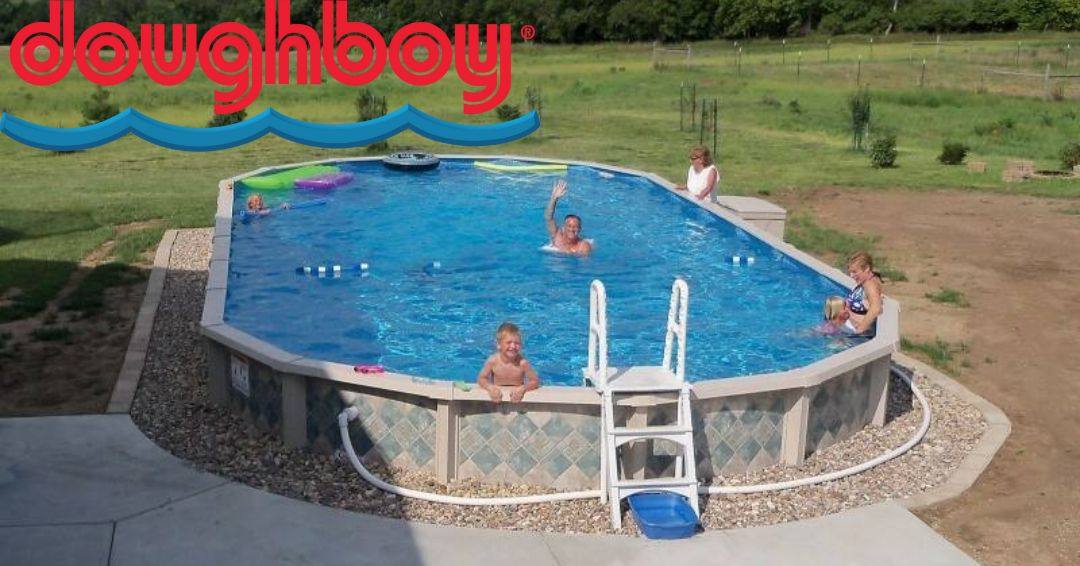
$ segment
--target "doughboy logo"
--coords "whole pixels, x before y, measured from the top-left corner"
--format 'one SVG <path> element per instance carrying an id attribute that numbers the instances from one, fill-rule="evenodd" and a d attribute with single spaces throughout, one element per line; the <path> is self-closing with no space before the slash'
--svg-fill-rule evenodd
<path id="1" fill-rule="evenodd" d="M 456 76 L 466 87 L 462 93 L 464 114 L 489 112 L 506 98 L 511 86 L 511 29 L 509 24 L 486 24 L 482 39 L 480 24 L 455 24 L 452 39 L 436 25 L 424 22 L 409 23 L 395 32 L 388 43 L 380 32 L 366 23 L 348 21 L 347 0 L 322 0 L 322 33 L 310 26 L 291 22 L 291 0 L 265 0 L 265 31 L 262 38 L 247 26 L 233 21 L 216 24 L 199 38 L 195 24 L 169 24 L 156 23 L 140 25 L 138 39 L 126 27 L 114 22 L 95 23 L 77 35 L 74 26 L 75 0 L 50 0 L 48 21 L 29 24 L 16 34 L 10 48 L 10 61 L 15 72 L 26 82 L 43 87 L 56 83 L 68 75 L 73 63 L 87 80 L 106 87 L 127 81 L 140 65 L 151 80 L 165 86 L 177 85 L 189 78 L 197 64 L 208 79 L 223 88 L 214 91 L 214 111 L 221 114 L 239 111 L 258 99 L 264 84 L 307 84 L 320 84 L 324 70 L 335 80 L 352 87 L 367 84 L 380 75 L 388 63 L 396 77 L 413 86 L 426 86 L 443 79 L 453 65 Z M 290 58 L 295 53 L 295 74 Z"/>

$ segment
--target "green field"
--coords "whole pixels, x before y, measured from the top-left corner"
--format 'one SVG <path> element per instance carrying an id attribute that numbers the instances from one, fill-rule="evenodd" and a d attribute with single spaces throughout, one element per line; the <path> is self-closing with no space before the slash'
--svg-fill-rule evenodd
<path id="1" fill-rule="evenodd" d="M 895 37 L 871 45 L 865 38 L 835 38 L 827 49 L 823 39 L 743 43 L 741 62 L 731 41 L 693 44 L 688 67 L 684 56 L 661 56 L 654 62 L 652 45 L 515 46 L 511 103 L 521 103 L 526 87 L 540 87 L 544 105 L 542 130 L 528 139 L 495 148 L 457 148 L 402 134 L 390 140 L 392 147 L 415 147 L 443 153 L 492 152 L 600 161 L 652 171 L 675 181 L 685 175 L 687 147 L 698 141 L 698 133 L 679 130 L 679 84 L 694 80 L 698 98 L 719 98 L 719 161 L 724 173 L 724 193 L 753 194 L 831 186 L 877 189 L 953 189 L 1080 197 L 1080 182 L 1061 180 L 1005 184 L 1000 172 L 1007 159 L 1033 159 L 1040 169 L 1059 169 L 1059 152 L 1068 141 L 1080 141 L 1080 80 L 1051 85 L 1049 98 L 1042 78 L 1000 75 L 980 79 L 983 66 L 1040 74 L 1049 63 L 1054 74 L 1080 74 L 1080 58 L 1064 47 L 1071 42 L 1080 52 L 1080 38 L 1062 35 L 954 37 L 943 45 L 912 45 L 926 37 Z M 314 149 L 268 138 L 234 150 L 202 154 L 173 152 L 130 137 L 87 152 L 59 154 L 28 148 L 3 137 L 0 141 L 3 182 L 0 193 L 0 322 L 33 314 L 58 292 L 81 259 L 108 239 L 118 239 L 116 260 L 130 263 L 168 227 L 210 226 L 218 179 L 266 165 L 330 157 L 364 155 L 364 148 L 347 151 Z M 0 110 L 46 125 L 75 127 L 93 87 L 74 71 L 67 80 L 47 88 L 29 86 L 9 72 L 0 74 Z M 173 89 L 155 85 L 139 72 L 129 81 L 112 89 L 114 101 L 172 123 L 202 127 L 210 117 L 213 85 L 196 71 L 191 80 Z M 267 86 L 248 114 L 272 107 L 299 119 L 323 122 L 355 121 L 355 89 L 331 81 L 319 86 Z M 452 72 L 436 85 L 420 89 L 402 83 L 388 70 L 369 87 L 387 98 L 391 110 L 407 102 L 444 119 L 474 123 L 492 122 L 494 116 L 461 116 L 461 85 Z M 856 88 L 856 78 L 873 93 L 872 132 L 892 128 L 898 135 L 900 153 L 896 169 L 873 169 L 864 153 L 851 152 L 846 99 Z M 969 158 L 989 162 L 987 174 L 968 174 L 962 166 L 943 166 L 935 160 L 946 140 L 966 143 L 972 149 Z M 117 227 L 156 218 L 163 223 L 118 236 Z M 0 48 L 0 60 L 7 60 L 7 48 Z"/>

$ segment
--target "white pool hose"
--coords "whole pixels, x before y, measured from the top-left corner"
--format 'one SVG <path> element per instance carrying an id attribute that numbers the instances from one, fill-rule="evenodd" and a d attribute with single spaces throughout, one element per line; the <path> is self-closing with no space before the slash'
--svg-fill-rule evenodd
<path id="1" fill-rule="evenodd" d="M 365 468 L 355 453 L 348 430 L 349 422 L 359 417 L 359 410 L 349 406 L 338 415 L 338 422 L 345 450 L 352 465 L 365 480 L 381 490 L 406 497 L 453 505 L 480 506 L 519 505 L 601 497 L 601 490 L 593 490 L 526 496 L 480 498 L 452 496 L 425 492 L 392 485 L 377 477 Z M 699 486 L 698 492 L 702 494 L 747 494 L 791 489 L 836 480 L 865 471 L 901 455 L 919 443 L 928 431 L 931 423 L 931 411 L 927 399 L 909 377 L 893 367 L 891 372 L 907 384 L 922 406 L 923 414 L 921 425 L 909 440 L 902 445 L 869 461 L 840 470 L 815 476 L 773 483 L 741 486 Z"/>

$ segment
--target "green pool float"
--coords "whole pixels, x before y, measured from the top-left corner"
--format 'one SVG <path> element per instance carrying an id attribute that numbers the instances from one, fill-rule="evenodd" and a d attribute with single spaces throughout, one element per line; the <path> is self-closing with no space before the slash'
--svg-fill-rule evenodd
<path id="1" fill-rule="evenodd" d="M 491 171 L 508 173 L 527 172 L 538 172 L 536 173 L 566 171 L 568 167 L 566 164 L 543 163 L 531 164 L 502 164 L 483 161 L 474 162 L 475 167 Z"/>
<path id="2" fill-rule="evenodd" d="M 339 171 L 339 167 L 328 165 L 309 165 L 265 175 L 246 178 L 241 181 L 250 188 L 257 190 L 280 190 L 293 188 L 295 180 Z"/>

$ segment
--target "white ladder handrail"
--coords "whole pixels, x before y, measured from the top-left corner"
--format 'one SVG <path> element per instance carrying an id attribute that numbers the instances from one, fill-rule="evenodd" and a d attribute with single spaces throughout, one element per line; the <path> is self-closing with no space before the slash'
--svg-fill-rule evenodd
<path id="1" fill-rule="evenodd" d="M 669 371 L 680 381 L 685 381 L 685 364 L 687 325 L 688 297 L 689 292 L 687 283 L 681 278 L 677 278 L 673 283 L 668 315 L 662 366 Z M 674 370 L 672 366 L 672 358 L 673 342 L 676 338 L 678 340 Z"/>
<path id="2" fill-rule="evenodd" d="M 608 374 L 608 360 L 606 310 L 606 291 L 602 282 L 598 280 L 593 280 L 590 286 L 589 339 L 588 348 L 588 370 L 589 376 L 594 385 L 601 388 L 606 386 Z"/>

